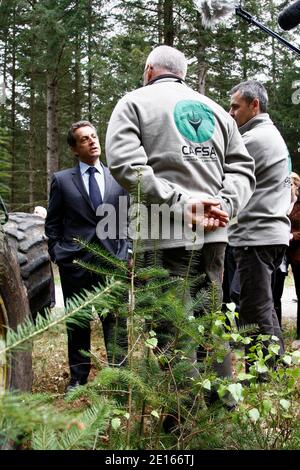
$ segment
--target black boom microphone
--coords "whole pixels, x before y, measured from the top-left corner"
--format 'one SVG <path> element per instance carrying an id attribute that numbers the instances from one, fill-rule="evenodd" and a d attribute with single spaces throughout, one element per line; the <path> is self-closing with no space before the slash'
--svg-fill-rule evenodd
<path id="1" fill-rule="evenodd" d="M 290 30 L 296 27 L 300 22 L 300 0 L 297 0 L 290 5 L 283 9 L 283 11 L 279 14 L 278 19 L 278 23 L 280 27 L 284 30 Z"/>
<path id="2" fill-rule="evenodd" d="M 192 0 L 196 8 L 201 14 L 202 20 L 204 27 L 211 27 L 231 13 L 235 12 L 235 14 L 250 24 L 257 26 L 260 29 L 276 39 L 291 50 L 300 56 L 300 49 L 287 41 L 287 40 L 258 21 L 248 12 L 242 9 L 240 1 L 238 6 L 237 0 Z M 279 16 L 278 21 L 282 29 L 288 30 L 293 28 L 300 23 L 300 0 L 297 0 L 283 10 Z"/>

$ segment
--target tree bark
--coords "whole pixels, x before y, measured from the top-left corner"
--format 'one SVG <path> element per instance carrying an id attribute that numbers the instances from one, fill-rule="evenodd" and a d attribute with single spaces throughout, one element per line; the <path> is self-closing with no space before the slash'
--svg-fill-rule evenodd
<path id="1" fill-rule="evenodd" d="M 59 161 L 58 150 L 58 120 L 57 116 L 58 94 L 58 85 L 56 75 L 55 77 L 48 72 L 47 81 L 47 194 L 49 194 L 52 177 L 54 173 L 58 170 Z"/>
<path id="2" fill-rule="evenodd" d="M 207 64 L 203 61 L 198 61 L 198 90 L 201 94 L 205 95 L 206 87 L 206 80 L 207 68 Z"/>
<path id="3" fill-rule="evenodd" d="M 11 77 L 12 81 L 11 92 L 11 134 L 12 138 L 11 145 L 12 167 L 11 176 L 11 207 L 13 211 L 15 209 L 16 199 L 16 164 L 17 166 L 16 157 L 16 8 L 14 5 L 12 16 L 13 21 L 12 30 L 12 56 Z"/>
<path id="4" fill-rule="evenodd" d="M 28 160 L 29 182 L 28 194 L 29 202 L 29 211 L 32 212 L 34 208 L 35 199 L 34 195 L 35 173 L 36 168 L 35 161 L 35 153 L 36 135 L 35 102 L 34 89 L 35 75 L 33 66 L 32 64 L 30 72 L 30 118 L 29 137 L 29 141 L 28 145 L 29 147 Z"/>
<path id="5" fill-rule="evenodd" d="M 205 58 L 206 45 L 203 39 L 203 28 L 201 24 L 201 15 L 197 11 L 197 23 L 198 27 L 197 42 L 197 65 L 198 87 L 198 92 L 205 95 L 206 87 L 206 76 L 208 67 Z"/>
<path id="6" fill-rule="evenodd" d="M 163 12 L 164 14 L 163 7 L 163 0 L 158 0 L 157 16 L 158 20 L 158 44 L 162 44 L 164 35 L 163 32 Z"/>
<path id="7" fill-rule="evenodd" d="M 278 101 L 277 99 L 277 95 L 276 91 L 278 78 L 277 69 L 278 71 L 277 65 L 277 61 L 276 48 L 275 39 L 272 35 L 271 40 L 272 38 L 272 52 L 271 56 L 272 66 L 272 81 L 273 87 L 272 85 L 271 90 L 273 101 L 273 105 Z M 269 0 L 269 7 L 271 15 L 271 23 L 272 23 L 271 27 L 274 31 L 276 26 L 277 21 L 275 19 L 274 3 L 273 0 Z"/>
<path id="8" fill-rule="evenodd" d="M 8 244 L 4 231 L 0 228 L 0 298 L 3 300 L 6 316 L 4 327 L 9 327 L 14 329 L 26 319 L 30 317 L 30 313 L 28 300 L 25 288 L 20 275 L 20 269 L 17 260 L 16 254 Z M 25 391 L 30 391 L 33 377 L 32 368 L 31 346 L 28 351 L 18 352 L 14 352 L 10 361 L 8 358 L 8 373 L 7 388 L 12 388 Z"/>
<path id="9" fill-rule="evenodd" d="M 92 84 L 93 80 L 92 69 L 92 34 L 91 27 L 89 27 L 88 30 L 88 119 L 91 123 L 93 121 L 92 110 Z M 89 0 L 88 5 L 88 12 L 89 24 L 92 25 L 92 0 Z"/>
<path id="10" fill-rule="evenodd" d="M 79 34 L 76 38 L 75 50 L 74 55 L 75 53 L 74 75 L 74 121 L 77 121 L 81 119 L 81 82 L 80 61 L 81 55 L 80 42 L 80 38 Z"/>
<path id="11" fill-rule="evenodd" d="M 173 0 L 165 0 L 164 3 L 164 42 L 166 45 L 173 46 L 174 44 L 174 38 L 175 34 L 174 27 L 173 8 L 174 4 Z"/>
<path id="12" fill-rule="evenodd" d="M 241 46 L 242 52 L 242 59 L 241 63 L 242 73 L 242 80 L 245 81 L 248 79 L 248 63 L 249 45 L 246 39 L 242 42 L 242 48 Z M 241 36 L 243 38 L 247 38 L 248 29 L 248 25 L 243 22 L 242 22 L 240 26 Z"/>

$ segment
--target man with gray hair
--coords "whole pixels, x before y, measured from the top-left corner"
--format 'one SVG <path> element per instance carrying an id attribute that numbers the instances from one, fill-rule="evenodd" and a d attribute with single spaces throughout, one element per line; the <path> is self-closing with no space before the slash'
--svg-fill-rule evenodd
<path id="1" fill-rule="evenodd" d="M 184 83 L 187 69 L 187 61 L 183 53 L 174 48 L 163 45 L 154 49 L 147 58 L 144 73 L 144 86 L 124 96 L 115 107 L 108 126 L 106 141 L 106 158 L 111 172 L 120 185 L 133 194 L 139 182 L 143 199 L 147 203 L 149 215 L 154 204 L 187 207 L 191 225 L 201 226 L 203 233 L 202 247 L 198 251 L 197 273 L 205 272 L 208 283 L 213 282 L 220 288 L 223 268 L 224 253 L 227 240 L 227 225 L 229 218 L 234 217 L 239 209 L 247 203 L 254 189 L 254 164 L 244 145 L 235 123 L 222 108 L 210 99 L 194 91 Z M 150 235 L 147 240 L 143 240 L 143 248 L 146 252 L 158 250 L 161 263 L 173 275 L 185 276 L 189 270 L 190 253 L 186 249 L 185 237 L 151 239 Z M 219 369 L 220 376 L 232 375 L 229 355 Z M 196 210 L 199 206 L 203 212 Z"/>
<path id="2" fill-rule="evenodd" d="M 270 336 L 270 340 L 263 344 L 264 355 L 268 355 L 268 349 L 272 337 L 276 336 L 279 340 L 278 354 L 284 354 L 284 346 L 281 332 L 274 306 L 272 291 L 272 275 L 281 263 L 286 247 L 289 243 L 290 224 L 287 214 L 291 200 L 291 186 L 289 174 L 289 153 L 284 140 L 267 113 L 268 97 L 266 89 L 260 82 L 250 80 L 239 84 L 230 91 L 231 99 L 229 112 L 236 122 L 247 149 L 255 161 L 256 188 L 249 202 L 239 213 L 236 220 L 229 227 L 229 243 L 233 250 L 234 256 L 237 263 L 237 272 L 240 283 L 240 297 L 239 302 L 240 316 L 239 321 L 241 325 L 258 324 L 259 333 Z M 246 366 L 248 370 L 252 362 L 247 360 Z M 269 365 L 274 365 L 272 360 Z"/>
<path id="3" fill-rule="evenodd" d="M 149 70 L 153 70 L 155 66 L 156 74 L 162 72 L 163 75 L 167 71 L 184 79 L 186 75 L 187 71 L 187 62 L 185 57 L 183 53 L 175 49 L 168 46 L 159 46 L 152 50 L 148 57 L 146 61 L 144 73 L 144 85 L 147 85 L 149 79 L 148 74 Z"/>

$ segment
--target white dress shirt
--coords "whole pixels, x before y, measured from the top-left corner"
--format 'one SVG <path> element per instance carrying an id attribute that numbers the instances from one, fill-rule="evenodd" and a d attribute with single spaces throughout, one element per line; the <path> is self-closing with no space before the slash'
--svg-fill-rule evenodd
<path id="1" fill-rule="evenodd" d="M 95 172 L 95 178 L 98 184 L 99 188 L 102 198 L 102 200 L 104 200 L 105 188 L 105 181 L 103 168 L 101 163 L 99 159 L 97 159 L 94 166 L 94 167 L 99 171 Z M 89 165 L 81 161 L 79 163 L 81 175 L 83 180 L 84 185 L 88 195 L 89 195 L 89 180 L 90 174 L 89 176 L 88 169 L 89 169 L 91 165 Z"/>

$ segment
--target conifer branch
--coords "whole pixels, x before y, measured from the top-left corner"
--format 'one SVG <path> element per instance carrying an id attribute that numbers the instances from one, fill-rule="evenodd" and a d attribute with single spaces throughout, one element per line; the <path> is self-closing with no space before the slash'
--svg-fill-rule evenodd
<path id="1" fill-rule="evenodd" d="M 120 281 L 113 281 L 113 282 L 99 291 L 99 288 L 94 288 L 94 292 L 88 292 L 85 297 L 75 296 L 62 314 L 55 317 L 48 311 L 45 318 L 40 315 L 37 316 L 35 324 L 29 319 L 18 325 L 17 330 L 8 329 L 6 336 L 6 340 L 3 346 L 0 346 L 0 355 L 3 355 L 12 350 L 20 349 L 24 348 L 24 344 L 33 340 L 38 336 L 53 328 L 66 320 L 72 320 L 78 324 L 91 319 L 91 314 L 89 310 L 88 314 L 85 310 L 101 300 L 105 303 L 105 302 L 109 301 L 110 294 L 120 286 Z M 74 317 L 78 314 L 78 318 Z"/>
<path id="2" fill-rule="evenodd" d="M 76 238 L 72 239 L 79 244 L 86 250 L 92 254 L 96 257 L 100 259 L 105 259 L 105 261 L 114 266 L 126 271 L 128 270 L 126 262 L 110 254 L 108 251 L 101 248 L 97 245 L 94 243 L 88 242 L 82 239 Z"/>

